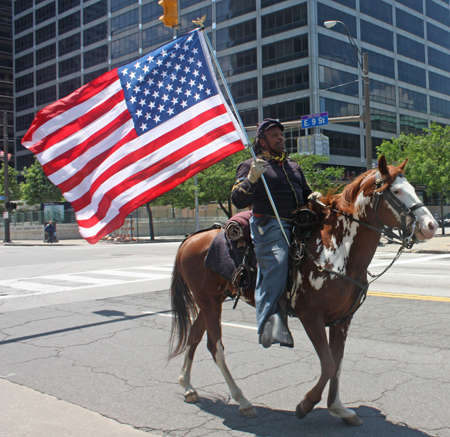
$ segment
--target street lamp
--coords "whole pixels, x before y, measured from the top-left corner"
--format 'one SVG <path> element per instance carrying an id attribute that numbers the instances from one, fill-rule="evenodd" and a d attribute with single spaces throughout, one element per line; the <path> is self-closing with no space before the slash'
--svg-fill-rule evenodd
<path id="1" fill-rule="evenodd" d="M 367 170 L 372 169 L 372 144 L 371 127 L 370 104 L 370 93 L 369 74 L 368 53 L 362 53 L 356 44 L 347 27 L 344 22 L 332 20 L 324 22 L 325 27 L 330 28 L 334 27 L 338 23 L 344 26 L 347 36 L 355 53 L 359 65 L 363 72 L 364 86 L 364 92 L 365 110 L 362 119 L 365 123 L 366 139 L 366 166 Z"/>

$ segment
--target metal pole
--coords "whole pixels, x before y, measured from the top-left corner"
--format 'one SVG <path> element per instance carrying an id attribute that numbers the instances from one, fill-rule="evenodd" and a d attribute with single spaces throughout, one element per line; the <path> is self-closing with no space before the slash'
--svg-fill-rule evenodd
<path id="1" fill-rule="evenodd" d="M 364 90 L 364 98 L 365 102 L 364 115 L 366 138 L 366 166 L 367 170 L 372 169 L 372 147 L 371 124 L 370 99 L 369 67 L 368 58 L 368 53 L 362 53 L 363 63 L 363 68 Z"/>
<path id="2" fill-rule="evenodd" d="M 237 119 L 243 132 L 244 132 L 247 139 L 247 143 L 250 144 L 250 141 L 234 101 L 216 56 L 204 27 L 203 22 L 200 27 L 204 34 L 209 49 L 212 57 L 214 60 L 217 70 L 219 73 L 222 81 L 234 110 Z M 290 242 L 285 233 L 283 226 L 273 199 L 266 181 L 263 174 L 261 175 L 261 179 L 274 212 L 278 222 L 283 235 L 289 248 Z M 257 158 L 252 146 L 250 148 L 251 153 L 255 161 Z"/>
<path id="3" fill-rule="evenodd" d="M 198 188 L 197 180 L 197 176 L 196 174 L 194 178 L 195 184 L 195 214 L 196 226 L 196 230 L 197 232 L 200 228 L 199 223 L 199 210 L 198 199 L 198 195 L 197 186 Z"/>
<path id="4" fill-rule="evenodd" d="M 11 242 L 10 237 L 10 220 L 9 216 L 10 212 L 9 208 L 6 207 L 10 200 L 9 189 L 9 178 L 8 151 L 8 140 L 7 123 L 8 125 L 7 117 L 7 113 L 3 111 L 3 141 L 4 155 L 3 159 L 4 175 L 4 202 L 6 215 L 4 219 L 4 242 Z"/>

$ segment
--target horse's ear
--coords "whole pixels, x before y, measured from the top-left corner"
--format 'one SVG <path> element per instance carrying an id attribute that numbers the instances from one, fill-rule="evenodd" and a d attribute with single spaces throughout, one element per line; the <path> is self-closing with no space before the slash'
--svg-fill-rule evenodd
<path id="1" fill-rule="evenodd" d="M 378 161 L 378 169 L 381 175 L 388 175 L 389 173 L 388 171 L 386 159 L 384 155 L 381 155 Z"/>
<path id="2" fill-rule="evenodd" d="M 408 161 L 408 158 L 406 158 L 406 160 L 401 164 L 397 167 L 397 168 L 403 172 L 404 172 L 404 169 Z"/>

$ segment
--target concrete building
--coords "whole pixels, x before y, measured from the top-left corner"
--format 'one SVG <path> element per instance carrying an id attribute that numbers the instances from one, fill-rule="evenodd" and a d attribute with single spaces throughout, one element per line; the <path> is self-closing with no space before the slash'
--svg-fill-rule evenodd
<path id="1" fill-rule="evenodd" d="M 33 162 L 33 157 L 19 143 L 39 109 L 65 96 L 102 73 L 136 58 L 180 34 L 194 28 L 192 20 L 205 15 L 207 30 L 245 125 L 252 126 L 265 117 L 279 118 L 283 122 L 297 120 L 304 115 L 327 111 L 331 117 L 363 114 L 364 110 L 362 74 L 355 52 L 341 23 L 328 30 L 324 25 L 325 20 L 338 20 L 345 23 L 361 51 L 368 53 L 370 77 L 371 125 L 374 158 L 376 145 L 401 133 L 418 133 L 434 120 L 443 124 L 450 124 L 450 29 L 449 0 L 309 0 L 305 1 L 283 0 L 179 0 L 181 27 L 175 31 L 165 27 L 157 18 L 163 13 L 158 1 L 126 0 L 14 0 L 14 38 L 17 170 Z M 330 164 L 345 166 L 348 171 L 358 173 L 366 169 L 364 122 L 326 125 L 308 133 L 322 133 L 329 137 Z M 287 129 L 288 147 L 296 151 L 298 137 L 306 134 L 299 127 Z"/>

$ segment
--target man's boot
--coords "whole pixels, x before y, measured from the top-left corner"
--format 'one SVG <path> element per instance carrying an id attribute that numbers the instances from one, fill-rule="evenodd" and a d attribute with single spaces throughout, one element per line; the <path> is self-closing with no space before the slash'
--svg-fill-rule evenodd
<path id="1" fill-rule="evenodd" d="M 259 343 L 263 345 L 264 348 L 268 348 L 273 344 L 279 343 L 281 347 L 282 346 L 293 348 L 294 346 L 293 338 L 288 328 L 287 324 L 287 320 L 285 315 L 279 306 L 277 312 L 269 317 L 265 323 L 262 331 L 259 337 Z"/>

